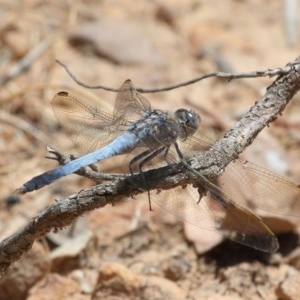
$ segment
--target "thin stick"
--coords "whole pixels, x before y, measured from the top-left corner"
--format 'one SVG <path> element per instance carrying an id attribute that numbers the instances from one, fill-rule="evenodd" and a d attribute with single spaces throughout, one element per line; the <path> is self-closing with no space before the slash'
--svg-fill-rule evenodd
<path id="1" fill-rule="evenodd" d="M 237 73 L 214 72 L 208 73 L 184 82 L 169 86 L 160 88 L 150 89 L 140 88 L 136 88 L 137 91 L 141 93 L 153 93 L 169 91 L 175 89 L 193 84 L 198 82 L 207 78 L 214 77 L 225 78 L 230 81 L 234 79 L 246 78 L 269 77 L 288 74 L 294 66 L 294 64 L 289 64 L 283 68 L 279 68 L 267 69 L 262 71 L 258 71 Z M 102 85 L 90 85 L 83 82 L 78 79 L 70 70 L 67 65 L 58 60 L 55 61 L 62 66 L 66 71 L 71 78 L 79 85 L 85 88 L 90 89 L 102 89 L 107 91 L 116 92 L 116 93 L 120 91 L 119 89 L 109 87 Z M 299 62 L 295 63 L 299 65 Z"/>

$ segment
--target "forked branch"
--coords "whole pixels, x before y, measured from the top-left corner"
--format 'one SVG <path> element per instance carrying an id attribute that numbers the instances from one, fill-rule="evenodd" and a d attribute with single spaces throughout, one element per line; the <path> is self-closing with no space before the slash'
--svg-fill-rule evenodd
<path id="1" fill-rule="evenodd" d="M 281 69 L 268 70 L 263 72 L 256 72 L 244 74 L 235 74 L 213 73 L 207 74 L 188 82 L 165 88 L 153 90 L 138 89 L 142 92 L 151 92 L 164 91 L 184 86 L 208 77 L 217 76 L 225 77 L 229 79 L 238 78 L 280 75 L 277 79 L 269 86 L 263 98 L 254 105 L 233 128 L 228 131 L 224 137 L 215 143 L 214 147 L 205 152 L 193 157 L 189 162 L 202 176 L 215 177 L 251 143 L 259 132 L 279 115 L 288 103 L 298 91 L 300 87 L 300 58 L 297 58 L 294 62 Z M 78 192 L 61 201 L 55 203 L 41 212 L 25 227 L 0 243 L 0 274 L 2 278 L 10 264 L 19 259 L 24 253 L 30 249 L 34 241 L 42 237 L 51 230 L 69 225 L 79 216 L 88 211 L 119 201 L 125 196 L 133 195 L 144 192 L 139 188 L 143 180 L 139 174 L 130 179 L 116 176 L 110 183 L 97 185 Z M 150 183 L 149 189 L 169 189 L 176 186 L 191 183 L 195 180 L 193 174 L 187 172 L 181 164 L 175 166 L 151 170 L 144 173 Z M 100 87 L 109 90 L 119 91 L 110 88 Z M 139 184 L 130 184 L 137 181 Z"/>

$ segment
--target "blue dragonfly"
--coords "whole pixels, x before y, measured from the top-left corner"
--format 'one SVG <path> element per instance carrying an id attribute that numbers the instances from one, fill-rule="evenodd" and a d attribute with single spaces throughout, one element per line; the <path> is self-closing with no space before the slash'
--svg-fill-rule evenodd
<path id="1" fill-rule="evenodd" d="M 199 184 L 189 185 L 186 189 L 177 188 L 177 196 L 169 200 L 160 193 L 151 198 L 159 207 L 196 226 L 215 231 L 221 231 L 225 236 L 234 241 L 266 252 L 275 252 L 279 246 L 277 238 L 263 221 L 248 209 L 246 204 L 237 199 L 237 194 L 233 190 L 249 186 L 246 193 L 250 193 L 252 188 L 249 182 L 254 180 L 259 185 L 262 192 L 255 196 L 253 200 L 259 207 L 278 214 L 282 210 L 273 205 L 265 205 L 264 200 L 271 195 L 274 199 L 279 201 L 285 195 L 275 190 L 273 182 L 277 182 L 279 189 L 290 190 L 290 197 L 299 196 L 299 188 L 293 183 L 287 179 L 276 175 L 251 163 L 242 163 L 238 160 L 230 164 L 219 178 L 213 181 L 207 179 L 194 170 L 186 163 L 185 154 L 180 151 L 179 143 L 189 145 L 187 149 L 193 147 L 197 150 L 212 146 L 213 141 L 203 135 L 200 139 L 195 135 L 200 124 L 200 116 L 194 111 L 181 108 L 172 113 L 153 109 L 147 99 L 135 90 L 131 80 L 126 80 L 121 87 L 117 95 L 113 115 L 105 112 L 94 106 L 71 95 L 67 92 L 60 92 L 54 97 L 53 108 L 55 115 L 64 128 L 72 132 L 71 137 L 76 147 L 81 145 L 88 149 L 88 153 L 65 164 L 35 177 L 30 180 L 16 191 L 22 194 L 37 190 L 65 176 L 75 172 L 81 168 L 121 154 L 136 154 L 129 162 L 129 169 L 132 173 L 133 165 L 138 164 L 138 169 L 141 173 L 142 167 L 154 159 L 160 158 L 168 163 L 176 156 L 191 171 L 199 178 Z M 224 178 L 228 178 L 232 175 L 239 184 L 231 188 Z"/>
<path id="2" fill-rule="evenodd" d="M 112 115 L 91 106 L 66 92 L 60 92 L 53 98 L 53 108 L 57 118 L 62 125 L 74 132 L 72 139 L 76 145 L 84 145 L 90 153 L 73 160 L 66 164 L 55 169 L 46 172 L 33 178 L 16 191 L 22 194 L 39 189 L 65 176 L 75 172 L 81 168 L 101 161 L 114 156 L 131 152 L 136 149 L 140 149 L 140 153 L 128 163 L 131 171 L 132 165 L 140 160 L 140 170 L 144 164 L 163 152 L 166 160 L 170 146 L 175 145 L 177 140 L 185 140 L 194 133 L 198 129 L 200 118 L 198 114 L 192 110 L 178 109 L 172 114 L 159 110 L 153 110 L 148 101 L 134 89 L 131 80 L 126 80 L 121 87 L 116 99 L 116 104 Z"/>

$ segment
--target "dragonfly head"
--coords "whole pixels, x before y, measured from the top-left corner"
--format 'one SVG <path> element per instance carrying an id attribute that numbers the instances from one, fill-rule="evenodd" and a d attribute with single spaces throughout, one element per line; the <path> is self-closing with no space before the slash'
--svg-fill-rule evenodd
<path id="1" fill-rule="evenodd" d="M 183 140 L 192 135 L 196 132 L 200 124 L 201 119 L 200 118 L 199 114 L 192 110 L 182 109 L 177 109 L 174 114 L 176 119 L 180 125 L 182 129 L 182 132 L 180 138 Z"/>

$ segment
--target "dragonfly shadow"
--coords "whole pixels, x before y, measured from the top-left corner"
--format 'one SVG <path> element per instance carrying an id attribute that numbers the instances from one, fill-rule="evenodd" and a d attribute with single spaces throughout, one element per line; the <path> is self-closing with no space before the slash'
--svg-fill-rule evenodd
<path id="1" fill-rule="evenodd" d="M 225 240 L 225 241 L 213 249 L 205 256 L 206 262 L 210 262 L 212 260 L 216 262 L 218 271 L 223 268 L 226 268 L 237 265 L 244 262 L 252 263 L 253 262 L 258 261 L 266 265 L 269 264 L 270 258 L 271 258 L 271 254 L 250 248 L 241 244 L 235 243 L 229 240 Z"/>
<path id="2" fill-rule="evenodd" d="M 292 252 L 299 246 L 300 240 L 299 235 L 293 232 L 288 232 L 290 233 L 286 233 L 278 235 L 278 239 L 280 244 L 279 252 L 284 256 L 286 256 L 290 254 Z"/>
<path id="3" fill-rule="evenodd" d="M 229 240 L 225 240 L 224 242 L 217 246 L 208 253 L 205 257 L 206 262 L 216 261 L 218 270 L 240 264 L 244 262 L 252 263 L 257 261 L 265 265 L 269 265 L 272 264 L 272 254 L 253 249 L 250 248 L 241 244 L 235 243 Z M 288 233 L 277 236 L 279 241 L 280 247 L 278 251 L 282 256 L 287 256 L 297 248 L 299 244 L 299 236 L 294 233 Z"/>

